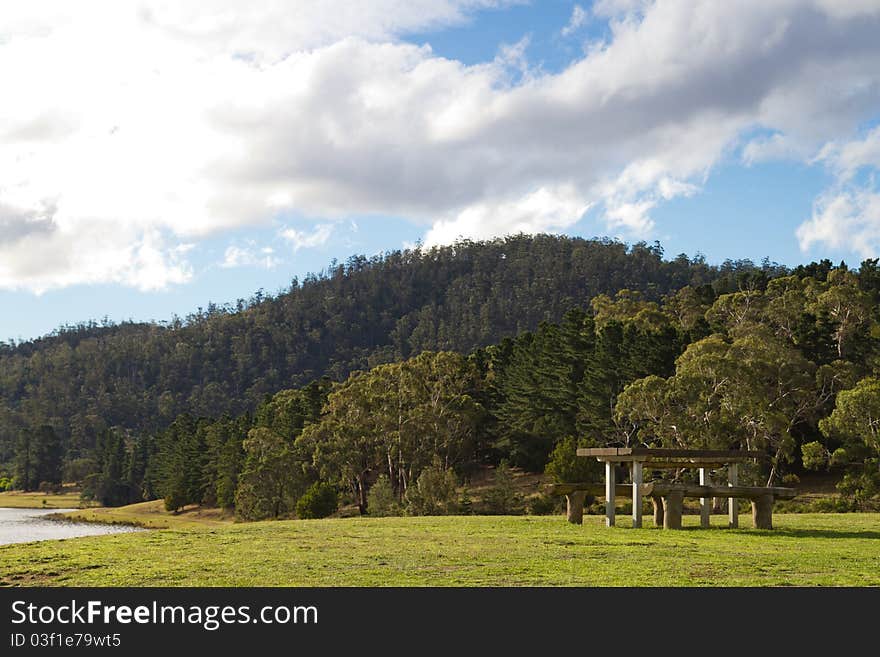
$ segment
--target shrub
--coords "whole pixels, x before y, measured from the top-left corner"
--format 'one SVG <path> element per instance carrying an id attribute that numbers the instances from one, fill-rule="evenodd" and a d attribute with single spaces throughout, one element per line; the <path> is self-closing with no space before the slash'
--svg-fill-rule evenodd
<path id="1" fill-rule="evenodd" d="M 831 454 L 830 461 L 830 465 L 845 465 L 849 462 L 849 457 L 847 451 L 842 447 L 837 449 Z"/>
<path id="2" fill-rule="evenodd" d="M 522 496 L 515 491 L 513 484 L 513 474 L 507 462 L 503 460 L 496 469 L 494 485 L 488 490 L 485 496 L 486 512 L 493 515 L 508 515 L 520 512 L 522 504 Z"/>
<path id="3" fill-rule="evenodd" d="M 178 489 L 173 489 L 164 499 L 164 506 L 166 510 L 175 513 L 175 514 L 186 505 L 186 499 L 184 494 Z"/>
<path id="4" fill-rule="evenodd" d="M 415 485 L 409 487 L 406 494 L 407 510 L 411 515 L 446 515 L 457 511 L 455 501 L 457 481 L 454 472 L 448 469 L 444 469 L 439 462 L 435 461 L 433 465 L 423 470 Z"/>
<path id="5" fill-rule="evenodd" d="M 62 488 L 60 483 L 45 481 L 41 481 L 38 487 L 38 491 L 42 493 L 51 494 L 57 494 L 61 492 Z"/>
<path id="6" fill-rule="evenodd" d="M 96 461 L 92 458 L 85 457 L 74 459 L 66 464 L 63 471 L 63 480 L 81 485 L 89 475 L 98 472 L 98 466 Z"/>
<path id="7" fill-rule="evenodd" d="M 298 518 L 303 519 L 317 519 L 324 518 L 332 514 L 338 508 L 338 497 L 336 491 L 332 486 L 320 482 L 316 482 L 309 488 L 297 502 L 296 507 L 296 513 Z"/>
<path id="8" fill-rule="evenodd" d="M 550 515 L 556 513 L 561 510 L 562 498 L 551 496 L 544 494 L 539 494 L 528 499 L 528 510 L 531 515 Z"/>
<path id="9" fill-rule="evenodd" d="M 13 486 L 13 482 L 11 478 L 7 477 L 0 477 L 0 492 L 4 492 L 10 490 L 12 490 Z"/>
<path id="10" fill-rule="evenodd" d="M 787 474 L 782 477 L 782 484 L 792 486 L 800 483 L 800 478 L 796 474 L 790 473 L 792 474 Z"/>
<path id="11" fill-rule="evenodd" d="M 578 457 L 576 453 L 577 444 L 574 438 L 570 436 L 561 440 L 556 446 L 550 455 L 549 460 L 545 468 L 545 473 L 552 476 L 556 483 L 578 483 L 596 481 L 598 476 L 598 462 L 593 459 Z"/>
<path id="12" fill-rule="evenodd" d="M 853 503 L 841 497 L 834 497 L 832 498 L 819 498 L 812 502 L 809 510 L 814 512 L 823 513 L 843 513 L 853 511 L 854 507 Z"/>
<path id="13" fill-rule="evenodd" d="M 400 515 L 400 508 L 394 494 L 393 488 L 387 476 L 381 475 L 369 490 L 367 500 L 368 500 L 367 509 L 369 514 L 373 516 L 380 517 Z"/>
<path id="14" fill-rule="evenodd" d="M 458 503 L 458 513 L 462 515 L 467 515 L 472 513 L 473 509 L 473 500 L 467 487 L 465 486 L 461 492 Z"/>
<path id="15" fill-rule="evenodd" d="M 817 441 L 812 441 L 801 446 L 802 462 L 805 468 L 813 470 L 817 470 L 828 467 L 829 459 L 830 455 L 828 451 L 822 444 Z"/>
<path id="16" fill-rule="evenodd" d="M 837 484 L 837 488 L 841 495 L 847 500 L 851 500 L 860 508 L 864 508 L 869 500 L 875 496 L 880 492 L 880 475 L 875 472 L 867 471 L 859 474 L 853 473 L 846 473 L 842 480 Z"/>

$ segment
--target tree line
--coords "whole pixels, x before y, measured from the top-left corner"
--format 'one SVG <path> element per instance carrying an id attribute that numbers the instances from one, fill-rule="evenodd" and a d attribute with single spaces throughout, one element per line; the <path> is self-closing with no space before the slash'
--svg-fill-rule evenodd
<path id="1" fill-rule="evenodd" d="M 740 274 L 735 292 L 708 284 L 686 285 L 657 299 L 630 288 L 593 297 L 588 307 L 570 309 L 558 322 L 543 321 L 534 329 L 467 352 L 425 351 L 409 358 L 356 371 L 336 382 L 327 377 L 267 396 L 254 412 L 210 418 L 181 413 L 165 430 L 139 433 L 117 428 L 103 431 L 83 476 L 85 493 L 109 505 L 162 497 L 171 511 L 193 503 L 232 507 L 241 518 L 318 517 L 334 511 L 340 494 L 364 513 L 462 511 L 470 501 L 457 498 L 457 486 L 484 464 L 500 466 L 496 492 L 505 489 L 506 463 L 568 481 L 590 477 L 592 464 L 574 456 L 577 446 L 642 446 L 764 450 L 768 457 L 765 468 L 746 475 L 771 485 L 807 468 L 839 468 L 842 493 L 859 503 L 876 495 L 880 481 L 880 377 L 880 317 L 878 313 L 880 274 L 876 260 L 867 260 L 857 272 L 824 261 L 783 273 L 754 270 Z M 506 508 L 502 492 L 495 508 Z"/>
<path id="2" fill-rule="evenodd" d="M 638 291 L 652 301 L 686 285 L 711 285 L 719 291 L 736 289 L 738 275 L 752 271 L 776 272 L 776 265 L 734 261 L 711 267 L 700 257 L 665 260 L 660 246 L 541 235 L 512 237 L 484 242 L 461 242 L 452 246 L 391 252 L 371 258 L 356 256 L 301 281 L 294 279 L 289 288 L 273 296 L 260 291 L 251 298 L 222 306 L 212 303 L 188 316 L 165 323 L 95 322 L 63 327 L 51 335 L 31 341 L 0 343 L 0 476 L 9 475 L 16 445 L 22 435 L 49 425 L 61 440 L 65 463 L 92 457 L 102 435 L 113 426 L 135 435 L 163 431 L 182 414 L 203 417 L 252 413 L 265 398 L 281 390 L 300 387 L 325 375 L 340 382 L 354 371 L 405 360 L 426 350 L 468 352 L 536 328 L 541 321 L 559 322 L 567 309 L 585 305 L 597 294 L 613 294 L 624 287 Z"/>

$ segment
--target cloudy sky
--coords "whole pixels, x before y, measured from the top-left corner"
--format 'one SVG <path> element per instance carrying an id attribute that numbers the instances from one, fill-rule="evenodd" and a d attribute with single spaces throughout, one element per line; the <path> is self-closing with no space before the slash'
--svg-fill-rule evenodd
<path id="1" fill-rule="evenodd" d="M 37 0 L 0 5 L 0 339 L 35 337 L 65 323 L 103 317 L 164 320 L 202 306 L 251 296 L 259 287 L 273 293 L 297 277 L 357 253 L 372 254 L 416 244 L 433 245 L 523 231 L 662 242 L 668 256 L 704 254 L 709 261 L 765 257 L 790 265 L 826 257 L 854 264 L 880 253 L 880 0 L 582 0 L 207 0 L 193 4 L 168 0 Z"/>

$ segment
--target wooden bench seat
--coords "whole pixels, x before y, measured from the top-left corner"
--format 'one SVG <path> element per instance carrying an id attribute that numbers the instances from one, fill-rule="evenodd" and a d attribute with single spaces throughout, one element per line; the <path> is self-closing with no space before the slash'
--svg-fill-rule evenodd
<path id="1" fill-rule="evenodd" d="M 772 510 L 775 499 L 791 499 L 797 496 L 796 489 L 779 487 L 702 485 L 657 481 L 640 484 L 641 496 L 651 498 L 654 508 L 654 518 L 655 526 L 662 526 L 667 529 L 680 529 L 684 497 L 690 497 L 707 499 L 713 497 L 747 499 L 751 501 L 754 526 L 759 529 L 772 529 Z M 565 495 L 567 502 L 567 521 L 577 524 L 582 524 L 585 497 L 600 497 L 606 494 L 605 485 L 595 483 L 567 483 L 565 484 L 550 484 L 544 487 L 550 495 Z M 633 497 L 633 486 L 628 484 L 619 484 L 614 486 L 614 496 Z"/>

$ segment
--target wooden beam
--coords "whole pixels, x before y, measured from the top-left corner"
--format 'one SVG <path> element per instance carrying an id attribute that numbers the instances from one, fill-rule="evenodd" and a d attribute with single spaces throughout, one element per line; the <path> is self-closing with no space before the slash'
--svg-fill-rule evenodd
<path id="1" fill-rule="evenodd" d="M 543 486 L 543 490 L 551 495 L 566 495 L 575 491 L 583 491 L 586 495 L 596 497 L 604 497 L 606 490 L 605 485 L 601 483 L 563 483 L 559 484 L 547 484 Z M 632 486 L 629 484 L 617 484 L 615 487 L 615 496 L 629 498 L 632 494 Z"/>
<path id="2" fill-rule="evenodd" d="M 700 497 L 700 508 L 701 528 L 707 528 L 710 526 L 711 502 L 711 497 Z M 705 487 L 710 486 L 709 473 L 708 469 L 702 466 L 699 470 L 699 479 L 701 487 Z"/>
<path id="3" fill-rule="evenodd" d="M 615 522 L 615 464 L 608 461 L 605 465 L 605 482 L 606 490 L 605 494 L 606 500 L 606 526 L 614 526 Z"/>
<path id="4" fill-rule="evenodd" d="M 780 499 L 792 499 L 797 496 L 797 490 L 792 488 L 751 486 L 720 486 L 716 485 L 704 486 L 689 484 L 681 484 L 661 482 L 649 482 L 642 487 L 642 495 L 658 495 L 663 496 L 672 491 L 680 491 L 687 497 L 733 497 L 749 499 L 755 499 L 767 495 Z"/>
<path id="5" fill-rule="evenodd" d="M 768 530 L 772 529 L 772 512 L 774 499 L 772 495 L 766 495 L 751 500 L 753 516 L 753 522 L 756 529 L 764 529 Z"/>
<path id="6" fill-rule="evenodd" d="M 739 511 L 737 498 L 732 497 L 728 497 L 728 504 L 729 528 L 738 528 L 738 515 Z M 729 465 L 728 472 L 728 487 L 736 487 L 738 484 L 738 466 L 735 462 Z"/>
<path id="7" fill-rule="evenodd" d="M 577 456 L 592 456 L 596 457 L 621 456 L 667 458 L 713 458 L 727 463 L 732 459 L 744 459 L 767 458 L 767 453 L 760 451 L 733 450 L 687 449 L 645 448 L 603 447 L 605 448 L 577 448 Z"/>
<path id="8" fill-rule="evenodd" d="M 651 496 L 654 514 L 654 523 L 657 528 L 664 526 L 664 511 L 662 498 L 659 496 Z"/>
<path id="9" fill-rule="evenodd" d="M 677 458 L 651 457 L 640 455 L 608 455 L 604 456 L 595 456 L 596 460 L 602 462 L 610 461 L 620 463 L 642 462 L 644 466 L 657 469 L 664 468 L 691 468 L 698 467 L 721 468 L 730 463 L 739 463 L 749 461 L 751 457 L 731 458 L 724 460 L 714 456 L 696 456 L 688 458 L 676 457 Z"/>
<path id="10" fill-rule="evenodd" d="M 578 456 L 618 456 L 620 448 L 577 448 L 576 452 Z"/>
<path id="11" fill-rule="evenodd" d="M 715 460 L 706 460 L 698 459 L 684 460 L 681 459 L 677 460 L 670 460 L 660 461 L 652 460 L 643 462 L 643 467 L 648 470 L 655 469 L 679 469 L 701 467 L 712 469 L 719 469 L 726 466 L 728 463 Z"/>
<path id="12" fill-rule="evenodd" d="M 582 524 L 583 520 L 583 511 L 585 495 L 585 492 L 581 491 L 574 491 L 565 495 L 567 504 L 567 521 L 574 524 Z"/>
<path id="13" fill-rule="evenodd" d="M 682 529 L 683 492 L 678 490 L 672 490 L 663 497 L 664 511 L 664 529 Z"/>
<path id="14" fill-rule="evenodd" d="M 641 493 L 643 480 L 642 463 L 637 461 L 632 463 L 632 496 L 633 500 L 632 513 L 633 528 L 642 528 L 642 497 Z"/>
<path id="15" fill-rule="evenodd" d="M 729 485 L 728 486 L 714 485 L 705 487 L 694 484 L 682 484 L 660 481 L 642 483 L 640 489 L 642 497 L 662 496 L 671 490 L 680 490 L 688 497 L 736 497 L 748 499 L 768 494 L 780 499 L 791 499 L 797 496 L 797 490 L 792 488 L 774 487 L 753 487 Z M 584 491 L 587 496 L 602 497 L 608 492 L 605 484 L 597 483 L 564 483 L 562 484 L 547 484 L 542 487 L 549 495 L 565 495 L 575 491 Z M 616 484 L 615 489 L 615 497 L 631 497 L 633 489 L 632 484 Z"/>

